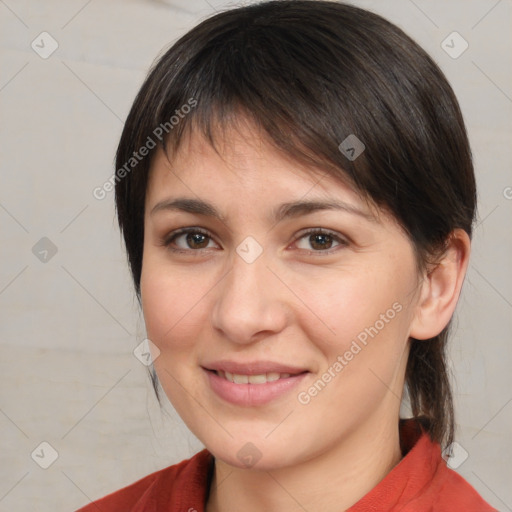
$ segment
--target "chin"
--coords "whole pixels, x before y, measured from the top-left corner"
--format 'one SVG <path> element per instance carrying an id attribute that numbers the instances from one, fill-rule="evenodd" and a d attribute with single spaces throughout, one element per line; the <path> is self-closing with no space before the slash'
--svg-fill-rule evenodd
<path id="1" fill-rule="evenodd" d="M 271 452 L 267 449 L 261 449 L 251 442 L 247 442 L 239 448 L 231 450 L 224 448 L 219 450 L 211 451 L 215 457 L 233 468 L 257 471 L 269 471 L 283 468 L 293 463 L 287 460 L 279 453 Z"/>
<path id="2" fill-rule="evenodd" d="M 284 468 L 298 464 L 303 459 L 311 458 L 313 454 L 302 453 L 298 448 L 297 443 L 292 440 L 297 438 L 293 435 L 277 436 L 273 439 L 264 439 L 270 430 L 266 429 L 264 434 L 240 436 L 227 440 L 210 442 L 206 439 L 202 440 L 206 447 L 217 459 L 234 468 L 261 471 L 270 471 Z"/>

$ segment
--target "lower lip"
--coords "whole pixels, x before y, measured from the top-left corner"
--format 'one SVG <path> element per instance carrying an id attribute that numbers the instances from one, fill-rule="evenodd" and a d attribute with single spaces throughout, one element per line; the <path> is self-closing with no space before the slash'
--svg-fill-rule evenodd
<path id="1" fill-rule="evenodd" d="M 236 384 L 225 379 L 219 376 L 213 371 L 205 370 L 212 390 L 221 398 L 226 401 L 236 405 L 249 407 L 254 406 L 264 405 L 292 390 L 307 374 L 307 372 L 263 384 Z"/>

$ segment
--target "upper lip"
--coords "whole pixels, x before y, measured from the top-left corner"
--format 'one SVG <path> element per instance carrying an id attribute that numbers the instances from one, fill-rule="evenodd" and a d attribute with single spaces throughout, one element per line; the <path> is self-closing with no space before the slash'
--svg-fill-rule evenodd
<path id="1" fill-rule="evenodd" d="M 306 369 L 298 367 L 270 361 L 254 361 L 243 363 L 232 361 L 222 360 L 202 365 L 204 366 L 202 367 L 208 370 L 230 372 L 228 373 L 243 375 L 258 375 L 268 373 L 288 373 L 292 375 L 306 372 Z"/>

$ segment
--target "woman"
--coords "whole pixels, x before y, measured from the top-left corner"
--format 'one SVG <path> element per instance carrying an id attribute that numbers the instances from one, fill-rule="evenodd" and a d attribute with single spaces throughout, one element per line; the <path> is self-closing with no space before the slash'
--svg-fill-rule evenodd
<path id="1" fill-rule="evenodd" d="M 135 100 L 119 144 L 115 177 L 117 209 L 136 290 L 142 307 L 155 368 L 155 390 L 160 385 L 184 421 L 207 448 L 189 460 L 163 470 L 82 509 L 113 511 L 172 510 L 220 512 L 243 511 L 493 511 L 441 458 L 441 446 L 451 446 L 454 430 L 453 408 L 445 357 L 448 327 L 467 271 L 476 194 L 470 151 L 459 106 L 443 74 L 423 50 L 396 27 L 376 15 L 348 5 L 325 1 L 286 0 L 253 5 L 217 14 L 187 33 L 156 63 Z M 399 420 L 402 397 L 410 412 L 408 420 Z"/>

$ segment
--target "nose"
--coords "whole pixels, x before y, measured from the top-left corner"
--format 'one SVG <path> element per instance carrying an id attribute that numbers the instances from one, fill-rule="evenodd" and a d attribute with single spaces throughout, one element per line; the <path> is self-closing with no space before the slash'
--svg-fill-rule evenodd
<path id="1" fill-rule="evenodd" d="M 212 312 L 212 326 L 219 331 L 231 341 L 238 344 L 249 344 L 280 332 L 285 328 L 288 320 L 288 313 L 281 288 L 275 276 L 269 269 L 265 258 L 261 257 L 249 264 L 236 254 L 231 270 L 217 287 L 217 296 Z"/>

